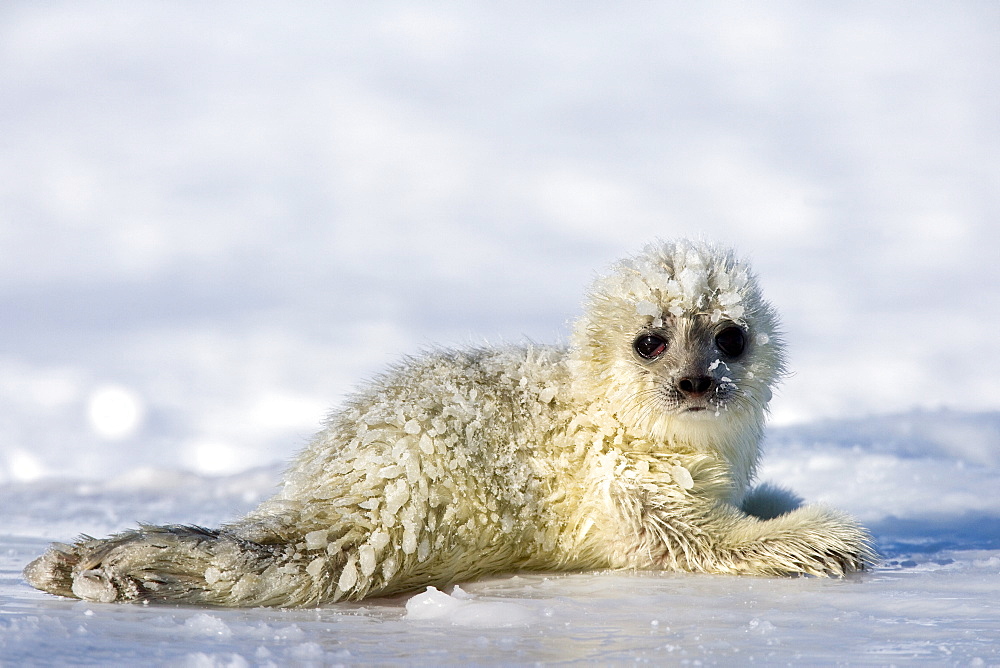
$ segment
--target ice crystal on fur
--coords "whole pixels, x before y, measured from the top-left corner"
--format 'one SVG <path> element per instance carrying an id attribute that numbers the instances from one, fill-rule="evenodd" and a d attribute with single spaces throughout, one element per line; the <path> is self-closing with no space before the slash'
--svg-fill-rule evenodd
<path id="1" fill-rule="evenodd" d="M 867 533 L 844 515 L 817 507 L 801 507 L 791 494 L 768 486 L 751 491 L 767 404 L 785 366 L 777 321 L 747 265 L 730 253 L 705 244 L 682 241 L 651 246 L 596 281 L 568 347 L 537 346 L 437 351 L 401 362 L 350 398 L 293 464 L 279 493 L 245 518 L 216 530 L 179 526 L 143 527 L 101 540 L 84 537 L 73 545 L 56 544 L 24 570 L 30 583 L 49 592 L 96 601 L 167 601 L 219 605 L 311 605 L 445 585 L 487 574 L 523 569 L 643 568 L 765 575 L 794 574 L 839 575 L 863 568 L 874 560 Z M 636 340 L 654 336 L 653 353 L 637 354 Z"/>

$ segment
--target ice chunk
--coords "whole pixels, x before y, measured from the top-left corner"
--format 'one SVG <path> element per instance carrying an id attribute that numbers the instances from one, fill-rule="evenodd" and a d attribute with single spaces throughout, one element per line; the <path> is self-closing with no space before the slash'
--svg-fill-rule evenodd
<path id="1" fill-rule="evenodd" d="M 364 544 L 359 547 L 359 565 L 361 573 L 366 577 L 370 576 L 374 573 L 376 566 L 376 550 L 374 546 L 370 544 Z"/>
<path id="2" fill-rule="evenodd" d="M 405 554 L 413 554 L 417 549 L 417 533 L 412 523 L 406 523 L 403 534 L 401 546 L 402 550 Z"/>
<path id="3" fill-rule="evenodd" d="M 380 531 L 375 531 L 369 537 L 368 542 L 376 552 L 380 551 L 388 545 L 390 541 L 390 537 L 387 533 Z"/>
<path id="4" fill-rule="evenodd" d="M 186 620 L 184 626 L 187 630 L 191 631 L 200 636 L 207 636 L 219 638 L 228 638 L 232 635 L 232 631 L 226 623 L 219 617 L 205 613 L 198 613 Z"/>
<path id="5" fill-rule="evenodd" d="M 661 316 L 662 312 L 661 308 L 657 305 L 647 300 L 641 300 L 636 305 L 636 311 L 638 315 L 656 318 Z"/>
<path id="6" fill-rule="evenodd" d="M 411 598 L 406 602 L 406 619 L 414 620 L 437 619 L 448 616 L 454 611 L 467 605 L 467 601 L 454 598 L 432 586 L 428 586 L 426 591 Z"/>
<path id="7" fill-rule="evenodd" d="M 317 557 L 308 564 L 305 570 L 312 577 L 318 579 L 323 572 L 326 561 L 323 557 Z"/>
<path id="8" fill-rule="evenodd" d="M 708 281 L 707 274 L 698 256 L 697 262 L 693 262 L 690 255 L 688 259 L 689 265 L 677 273 L 677 280 L 681 288 L 681 292 L 684 298 L 692 303 L 700 297 L 708 292 Z"/>
<path id="9" fill-rule="evenodd" d="M 739 294 L 733 291 L 721 293 L 718 297 L 718 303 L 723 306 L 730 306 L 738 303 L 741 298 Z"/>
<path id="10" fill-rule="evenodd" d="M 409 498 L 409 491 L 405 479 L 396 479 L 394 483 L 387 485 L 385 497 L 386 506 L 385 510 L 390 514 L 395 514 L 406 502 Z"/>
<path id="11" fill-rule="evenodd" d="M 678 465 L 670 466 L 670 473 L 673 480 L 683 489 L 691 489 L 694 485 L 693 479 L 689 470 L 682 466 Z"/>
<path id="12" fill-rule="evenodd" d="M 396 464 L 382 468 L 379 472 L 379 476 L 386 479 L 391 479 L 398 478 L 404 471 L 403 467 Z"/>
<path id="13" fill-rule="evenodd" d="M 338 588 L 343 591 L 347 591 L 354 587 L 358 580 L 358 572 L 355 560 L 352 556 L 346 563 L 338 581 Z"/>
<path id="14" fill-rule="evenodd" d="M 328 541 L 328 531 L 324 529 L 310 532 L 304 536 L 306 547 L 308 549 L 320 549 L 325 548 Z"/>
<path id="15" fill-rule="evenodd" d="M 434 620 L 458 626 L 485 628 L 524 626 L 536 620 L 537 616 L 533 610 L 524 605 L 507 601 L 482 601 L 466 593 L 456 586 L 451 596 L 432 587 L 428 587 L 426 591 L 407 600 L 405 620 Z"/>

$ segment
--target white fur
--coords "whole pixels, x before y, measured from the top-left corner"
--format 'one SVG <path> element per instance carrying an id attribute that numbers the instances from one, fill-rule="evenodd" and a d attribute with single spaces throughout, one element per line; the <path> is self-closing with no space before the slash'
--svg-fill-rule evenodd
<path id="1" fill-rule="evenodd" d="M 310 605 L 445 585 L 486 574 L 525 569 L 651 568 L 719 573 L 843 575 L 875 562 L 867 532 L 838 512 L 799 505 L 790 493 L 764 487 L 746 496 L 757 465 L 766 405 L 784 367 L 776 319 L 747 266 L 728 253 L 706 244 L 682 241 L 650 246 L 597 281 L 568 348 L 537 346 L 435 352 L 399 363 L 348 401 L 293 464 L 280 493 L 242 520 L 214 531 L 190 527 L 143 527 L 101 541 L 85 537 L 74 545 L 57 544 L 24 570 L 30 584 L 50 592 L 97 601 L 156 600 L 223 605 Z M 739 359 L 728 359 L 713 346 L 714 332 L 733 323 L 746 332 L 747 350 Z M 667 353 L 654 362 L 640 358 L 631 348 L 637 334 L 656 331 L 671 339 Z M 673 389 L 686 373 L 711 378 L 712 392 L 691 398 Z"/>

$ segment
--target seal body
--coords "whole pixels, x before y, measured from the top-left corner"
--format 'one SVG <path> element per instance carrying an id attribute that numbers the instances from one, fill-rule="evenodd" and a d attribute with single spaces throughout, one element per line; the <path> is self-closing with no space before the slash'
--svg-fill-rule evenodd
<path id="1" fill-rule="evenodd" d="M 751 491 L 768 400 L 785 367 L 777 320 L 748 267 L 729 252 L 703 243 L 680 241 L 649 246 L 596 281 L 568 347 L 527 346 L 433 352 L 401 362 L 350 398 L 291 466 L 280 492 L 246 517 L 216 530 L 185 526 L 144 526 L 104 539 L 82 538 L 74 544 L 56 544 L 24 570 L 31 585 L 56 594 L 97 601 L 156 601 L 235 606 L 303 606 L 396 593 L 510 571 L 633 568 L 764 575 L 841 575 L 868 567 L 876 561 L 868 533 L 845 514 L 802 505 L 791 493 L 764 485 Z"/>

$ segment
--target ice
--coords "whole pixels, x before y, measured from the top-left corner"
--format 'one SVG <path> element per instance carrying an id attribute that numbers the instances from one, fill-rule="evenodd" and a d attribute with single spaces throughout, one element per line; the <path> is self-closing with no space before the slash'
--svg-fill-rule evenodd
<path id="1" fill-rule="evenodd" d="M 338 586 L 341 590 L 348 591 L 354 586 L 358 579 L 358 571 L 356 562 L 353 558 L 349 558 L 340 575 L 338 582 Z"/>
<path id="2" fill-rule="evenodd" d="M 435 619 L 450 615 L 454 610 L 464 607 L 468 602 L 439 591 L 436 587 L 428 587 L 424 593 L 411 597 L 406 605 L 407 619 Z"/>
<path id="3" fill-rule="evenodd" d="M 534 622 L 537 616 L 532 609 L 524 605 L 507 601 L 482 601 L 466 593 L 459 586 L 455 586 L 451 595 L 440 591 L 434 587 L 428 587 L 424 593 L 411 597 L 407 602 L 405 620 L 432 620 L 453 625 L 486 628 L 521 626 Z"/>
<path id="4" fill-rule="evenodd" d="M 679 465 L 674 465 L 670 467 L 670 473 L 673 480 L 683 489 L 691 489 L 694 485 L 693 478 L 687 468 Z"/>
<path id="5" fill-rule="evenodd" d="M 659 318 L 662 314 L 661 309 L 655 304 L 647 300 L 640 300 L 636 306 L 636 311 L 638 315 L 648 316 L 654 318 Z"/>
<path id="6" fill-rule="evenodd" d="M 184 628 L 197 635 L 208 636 L 225 639 L 232 636 L 232 631 L 226 623 L 217 616 L 205 613 L 199 613 L 187 619 L 184 624 Z"/>

